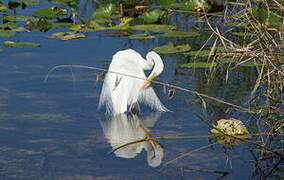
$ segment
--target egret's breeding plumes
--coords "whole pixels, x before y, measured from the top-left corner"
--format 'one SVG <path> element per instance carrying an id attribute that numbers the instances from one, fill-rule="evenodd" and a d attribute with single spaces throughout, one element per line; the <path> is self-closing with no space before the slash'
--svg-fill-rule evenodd
<path id="1" fill-rule="evenodd" d="M 150 82 L 162 73 L 164 67 L 163 62 L 160 56 L 156 53 L 152 51 L 146 55 L 146 60 L 137 52 L 131 49 L 120 51 L 115 54 L 110 65 L 104 81 L 102 91 L 100 96 L 99 107 L 105 105 L 108 113 L 110 113 L 114 115 L 124 113 L 138 107 L 139 103 L 142 103 L 149 106 L 153 109 L 159 111 L 168 111 L 168 109 L 162 104 L 154 91 L 152 87 L 150 87 Z M 152 70 L 147 79 L 144 70 Z"/>

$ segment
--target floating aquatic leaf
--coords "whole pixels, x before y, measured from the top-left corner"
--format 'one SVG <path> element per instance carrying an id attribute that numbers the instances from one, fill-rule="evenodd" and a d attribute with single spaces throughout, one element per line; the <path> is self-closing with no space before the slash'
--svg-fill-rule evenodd
<path id="1" fill-rule="evenodd" d="M 162 36 L 167 37 L 172 37 L 176 38 L 180 37 L 181 38 L 188 37 L 192 37 L 199 36 L 200 34 L 196 32 L 188 32 L 174 31 L 170 31 L 168 32 L 167 32 L 163 34 L 162 35 Z"/>
<path id="2" fill-rule="evenodd" d="M 58 32 L 53 34 L 47 37 L 52 38 L 58 38 L 62 40 L 66 40 L 77 39 L 87 37 L 83 34 L 74 32 Z"/>
<path id="3" fill-rule="evenodd" d="M 39 4 L 40 2 L 40 0 L 25 0 L 24 3 L 28 6 L 35 6 Z"/>
<path id="4" fill-rule="evenodd" d="M 175 53 L 183 52 L 188 51 L 192 48 L 187 44 L 180 45 L 174 46 L 173 43 L 168 43 L 168 44 L 154 48 L 153 50 L 157 52 L 158 53 L 164 54 Z"/>
<path id="5" fill-rule="evenodd" d="M 31 16 L 24 16 L 16 14 L 10 16 L 8 15 L 3 16 L 3 20 L 6 21 L 27 21 L 29 20 L 36 21 L 36 18 L 35 18 Z"/>
<path id="6" fill-rule="evenodd" d="M 242 122 L 242 121 L 232 118 L 228 118 L 230 119 L 221 119 L 217 121 L 217 125 L 213 125 L 214 127 L 214 129 L 211 129 L 210 132 L 214 134 L 219 134 L 236 135 L 245 135 L 249 134 L 249 132 L 245 126 Z"/>
<path id="7" fill-rule="evenodd" d="M 179 67 L 184 68 L 208 68 L 213 67 L 217 65 L 217 63 L 209 62 L 193 62 L 195 63 L 191 63 L 183 64 L 179 65 Z"/>
<path id="8" fill-rule="evenodd" d="M 226 145 L 235 145 L 240 143 L 240 139 L 244 139 L 249 137 L 249 132 L 243 123 L 239 120 L 232 118 L 228 119 L 222 119 L 217 121 L 217 125 L 213 125 L 214 127 L 215 128 L 210 130 L 210 131 L 213 136 L 210 138 L 213 138 L 213 140 L 221 144 Z M 229 135 L 231 136 L 226 136 Z"/>
<path id="9" fill-rule="evenodd" d="M 16 32 L 9 30 L 1 30 L 0 28 L 0 37 L 8 37 L 16 35 Z"/>
<path id="10" fill-rule="evenodd" d="M 200 51 L 193 51 L 185 52 L 184 55 L 191 56 L 206 56 L 210 55 L 210 51 L 208 50 L 202 50 Z"/>
<path id="11" fill-rule="evenodd" d="M 71 25 L 69 28 L 70 30 L 84 32 L 93 32 L 94 30 L 94 29 L 87 26 L 83 24 L 78 24 L 74 25 Z"/>
<path id="12" fill-rule="evenodd" d="M 139 25 L 131 26 L 130 28 L 134 30 L 146 31 L 155 32 L 167 32 L 171 31 L 176 30 L 176 27 L 171 25 L 154 24 L 149 24 L 147 25 Z"/>
<path id="13" fill-rule="evenodd" d="M 63 15 L 67 15 L 68 13 L 69 12 L 65 9 L 57 6 L 54 6 L 52 7 L 41 9 L 34 11 L 34 16 L 40 17 L 51 18 L 49 19 L 54 18 L 55 18 L 59 17 Z"/>
<path id="14" fill-rule="evenodd" d="M 6 12 L 7 11 L 7 7 L 3 5 L 0 4 L 0 12 Z"/>
<path id="15" fill-rule="evenodd" d="M 130 35 L 129 38 L 132 39 L 152 39 L 156 37 L 154 35 L 146 34 L 133 34 L 135 35 Z"/>
<path id="16" fill-rule="evenodd" d="M 112 22 L 112 18 L 116 18 L 120 16 L 118 16 L 118 11 L 116 7 L 113 3 L 108 3 L 110 4 L 107 4 L 100 8 L 96 9 L 96 10 L 92 15 L 92 20 L 94 20 L 98 23 L 110 23 Z"/>
<path id="17" fill-rule="evenodd" d="M 61 40 L 66 40 L 77 39 L 87 37 L 83 34 L 77 33 L 75 34 L 73 34 L 67 35 L 61 38 Z"/>
<path id="18" fill-rule="evenodd" d="M 4 51 L 2 50 L 4 49 L 0 48 L 0 52 Z"/>
<path id="19" fill-rule="evenodd" d="M 149 23 L 153 23 L 157 22 L 166 14 L 165 11 L 158 9 L 154 10 L 151 10 L 153 11 L 143 13 L 140 17 L 141 18 L 146 22 Z"/>
<path id="20" fill-rule="evenodd" d="M 4 41 L 3 45 L 9 47 L 38 47 L 41 45 L 37 43 L 25 42 L 18 42 L 8 41 Z"/>

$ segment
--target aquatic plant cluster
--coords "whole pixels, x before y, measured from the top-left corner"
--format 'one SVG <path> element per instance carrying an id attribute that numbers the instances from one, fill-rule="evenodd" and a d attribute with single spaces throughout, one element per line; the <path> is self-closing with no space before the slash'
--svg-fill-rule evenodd
<path id="1" fill-rule="evenodd" d="M 283 141 L 278 141 L 284 133 L 284 100 L 283 96 L 284 80 L 284 0 L 261 0 L 229 1 L 207 0 L 184 0 L 180 1 L 172 0 L 137 0 L 105 1 L 99 0 L 95 1 L 81 0 L 51 0 L 44 2 L 37 0 L 12 0 L 6 1 L 0 0 L 0 38 L 6 39 L 0 46 L 0 54 L 8 47 L 37 47 L 42 46 L 35 42 L 28 42 L 12 41 L 8 39 L 18 33 L 31 33 L 35 31 L 41 31 L 46 36 L 66 41 L 81 38 L 87 38 L 89 34 L 95 32 L 100 36 L 123 36 L 133 40 L 146 41 L 150 39 L 163 39 L 162 44 L 152 49 L 160 54 L 166 55 L 175 54 L 183 59 L 176 64 L 184 71 L 193 72 L 197 75 L 204 76 L 203 81 L 199 82 L 200 86 L 210 85 L 220 82 L 227 83 L 234 80 L 233 74 L 239 71 L 252 75 L 246 78 L 253 82 L 253 86 L 248 86 L 249 93 L 246 97 L 245 103 L 237 97 L 235 102 L 226 102 L 220 99 L 211 97 L 206 92 L 186 91 L 198 96 L 196 101 L 210 117 L 209 103 L 222 103 L 222 108 L 226 109 L 224 114 L 234 111 L 246 114 L 265 126 L 264 132 L 256 132 L 264 135 L 265 139 L 258 136 L 251 140 L 244 139 L 236 137 L 238 142 L 250 143 L 253 151 L 260 152 L 258 163 L 261 164 L 263 159 L 269 159 L 276 164 L 283 161 Z M 81 14 L 80 6 L 91 6 L 93 10 L 90 14 Z M 267 177 L 275 170 L 277 166 L 264 170 L 263 178 Z M 222 138 L 223 145 L 233 145 L 237 142 Z M 32 14 L 28 15 L 21 15 L 24 10 L 33 7 Z M 211 120 L 205 119 L 209 126 L 216 129 L 216 123 Z M 34 8 L 44 3 L 45 8 Z M 194 26 L 188 22 L 195 20 Z M 56 33 L 48 33 L 54 29 Z M 181 18 L 183 23 L 178 23 Z M 183 90 L 181 87 L 176 90 Z M 233 92 L 229 94 L 238 94 Z"/>

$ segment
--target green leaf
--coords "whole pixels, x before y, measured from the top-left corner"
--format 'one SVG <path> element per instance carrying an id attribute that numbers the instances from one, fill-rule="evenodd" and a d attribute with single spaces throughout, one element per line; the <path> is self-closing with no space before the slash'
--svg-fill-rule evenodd
<path id="1" fill-rule="evenodd" d="M 200 51 L 195 51 L 185 52 L 184 55 L 191 56 L 209 56 L 210 52 L 209 50 L 204 50 Z"/>
<path id="2" fill-rule="evenodd" d="M 52 38 L 58 38 L 62 40 L 69 40 L 82 38 L 87 37 L 83 34 L 74 32 L 58 32 L 53 34 L 47 37 Z"/>
<path id="3" fill-rule="evenodd" d="M 0 52 L 4 51 L 2 50 L 4 49 L 0 48 Z"/>
<path id="4" fill-rule="evenodd" d="M 41 17 L 49 18 L 50 19 L 59 17 L 63 15 L 67 15 L 68 13 L 69 12 L 65 9 L 57 6 L 53 6 L 53 7 L 46 8 L 34 11 L 34 16 Z"/>
<path id="5" fill-rule="evenodd" d="M 37 43 L 25 42 L 18 42 L 8 41 L 4 41 L 3 44 L 4 46 L 9 47 L 38 47 L 41 45 Z"/>
<path id="6" fill-rule="evenodd" d="M 200 34 L 196 32 L 189 32 L 173 31 L 169 31 L 171 32 L 167 32 L 161 35 L 165 37 L 181 38 L 188 37 L 192 37 L 199 36 Z"/>
<path id="7" fill-rule="evenodd" d="M 16 35 L 16 32 L 9 30 L 1 30 L 0 28 L 0 37 L 8 37 Z"/>
<path id="8" fill-rule="evenodd" d="M 210 129 L 212 130 L 210 132 L 214 134 L 219 134 L 223 135 L 223 133 L 229 135 L 248 135 L 249 133 L 249 132 L 243 123 L 239 120 L 232 118 L 228 118 L 230 119 L 221 119 L 217 121 L 217 125 L 213 125 L 214 127 L 214 129 Z"/>
<path id="9" fill-rule="evenodd" d="M 173 43 L 168 43 L 168 44 L 154 48 L 153 50 L 157 52 L 158 53 L 164 54 L 175 53 L 183 52 L 188 51 L 192 48 L 187 44 L 180 45 L 174 46 Z"/>
<path id="10" fill-rule="evenodd" d="M 176 0 L 157 0 L 157 3 L 163 7 L 164 8 L 174 8 L 180 5 L 179 4 L 179 3 L 176 2 Z"/>
<path id="11" fill-rule="evenodd" d="M 135 35 L 130 35 L 129 38 L 132 39 L 152 39 L 156 37 L 154 35 L 146 34 L 133 34 Z"/>
<path id="12" fill-rule="evenodd" d="M 218 64 L 217 63 L 203 62 L 193 62 L 195 63 L 191 63 L 183 64 L 179 65 L 179 67 L 184 68 L 207 68 L 214 67 Z"/>
<path id="13" fill-rule="evenodd" d="M 96 9 L 96 10 L 92 15 L 91 19 L 96 21 L 98 23 L 110 23 L 112 22 L 112 18 L 115 18 L 120 16 L 115 16 L 115 12 L 116 13 L 118 12 L 116 6 L 114 4 L 110 3 L 111 4 L 107 4 L 100 8 Z"/>
<path id="14" fill-rule="evenodd" d="M 2 5 L 0 5 L 0 12 L 6 12 L 7 11 L 7 7 Z"/>
<path id="15" fill-rule="evenodd" d="M 4 15 L 3 18 L 4 21 L 25 21 L 23 22 L 30 20 L 34 21 L 37 19 L 31 16 L 25 16 L 17 14 L 15 14 L 10 16 L 8 15 Z"/>
<path id="16" fill-rule="evenodd" d="M 158 9 L 154 10 L 153 10 L 149 12 L 144 13 L 139 17 L 142 18 L 145 22 L 149 23 L 153 23 L 157 22 L 165 15 L 165 11 Z"/>
<path id="17" fill-rule="evenodd" d="M 167 32 L 171 31 L 176 30 L 176 27 L 171 25 L 167 25 L 155 24 L 149 24 L 147 25 L 140 25 L 130 26 L 130 29 L 141 31 L 157 32 Z"/>

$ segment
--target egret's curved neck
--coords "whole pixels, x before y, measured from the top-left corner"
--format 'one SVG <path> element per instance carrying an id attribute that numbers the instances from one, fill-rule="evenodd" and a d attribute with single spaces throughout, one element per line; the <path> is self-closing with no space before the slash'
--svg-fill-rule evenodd
<path id="1" fill-rule="evenodd" d="M 146 57 L 147 61 L 151 61 L 155 64 L 154 65 L 153 69 L 150 75 L 149 76 L 155 75 L 156 76 L 160 75 L 163 72 L 164 66 L 163 62 L 161 58 L 156 52 L 152 51 L 150 52 L 146 55 Z"/>

